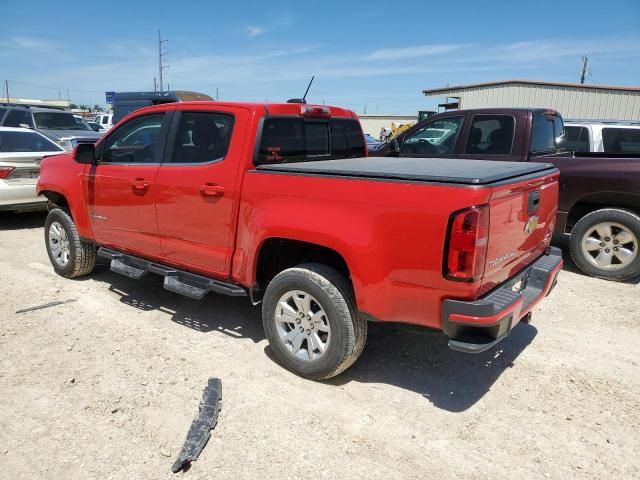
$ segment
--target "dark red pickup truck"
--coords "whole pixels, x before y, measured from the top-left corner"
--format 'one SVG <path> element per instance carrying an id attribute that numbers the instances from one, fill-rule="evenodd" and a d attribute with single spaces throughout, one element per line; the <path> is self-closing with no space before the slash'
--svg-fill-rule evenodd
<path id="1" fill-rule="evenodd" d="M 404 322 L 439 329 L 449 337 L 450 348 L 465 352 L 482 352 L 502 340 L 552 288 L 562 264 L 560 251 L 549 246 L 556 214 L 559 172 L 549 163 L 470 162 L 465 160 L 428 162 L 421 159 L 368 158 L 360 123 L 353 112 L 341 108 L 300 104 L 253 104 L 210 102 L 185 102 L 139 109 L 121 121 L 95 145 L 80 145 L 73 153 L 43 160 L 37 191 L 51 201 L 45 228 L 46 249 L 55 271 L 68 278 L 91 273 L 97 254 L 109 260 L 112 270 L 136 279 L 150 272 L 163 276 L 165 289 L 197 299 L 210 292 L 249 297 L 255 304 L 261 302 L 264 331 L 278 361 L 300 375 L 317 379 L 335 376 L 353 363 L 364 348 L 368 321 Z"/>
<path id="2" fill-rule="evenodd" d="M 588 274 L 614 280 L 626 280 L 640 275 L 640 155 L 632 154 L 590 153 L 564 152 L 563 120 L 558 112 L 545 109 L 511 109 L 480 109 L 451 111 L 433 116 L 417 124 L 370 153 L 377 156 L 421 157 L 545 162 L 553 163 L 561 172 L 558 218 L 555 230 L 557 234 L 570 234 L 570 248 L 572 257 L 579 268 Z"/>

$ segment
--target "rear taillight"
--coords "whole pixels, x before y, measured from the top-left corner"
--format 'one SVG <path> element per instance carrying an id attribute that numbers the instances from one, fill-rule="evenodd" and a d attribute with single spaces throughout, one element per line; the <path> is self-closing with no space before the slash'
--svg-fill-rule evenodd
<path id="1" fill-rule="evenodd" d="M 470 282 L 480 279 L 483 275 L 487 252 L 489 225 L 489 211 L 488 206 L 477 206 L 454 213 L 450 220 L 445 253 L 444 272 L 445 277 L 451 280 Z"/>
<path id="2" fill-rule="evenodd" d="M 4 179 L 8 178 L 15 169 L 15 167 L 5 166 L 0 166 L 0 179 Z"/>
<path id="3" fill-rule="evenodd" d="M 325 106 L 312 105 L 302 104 L 300 108 L 300 115 L 308 117 L 331 117 L 331 111 L 329 107 Z"/>

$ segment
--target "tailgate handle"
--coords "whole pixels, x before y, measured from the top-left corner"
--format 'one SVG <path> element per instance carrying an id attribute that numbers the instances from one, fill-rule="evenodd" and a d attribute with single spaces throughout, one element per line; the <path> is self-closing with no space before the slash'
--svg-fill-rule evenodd
<path id="1" fill-rule="evenodd" d="M 534 214 L 538 211 L 540 203 L 540 191 L 535 191 L 528 194 L 528 198 L 527 211 L 530 216 Z"/>

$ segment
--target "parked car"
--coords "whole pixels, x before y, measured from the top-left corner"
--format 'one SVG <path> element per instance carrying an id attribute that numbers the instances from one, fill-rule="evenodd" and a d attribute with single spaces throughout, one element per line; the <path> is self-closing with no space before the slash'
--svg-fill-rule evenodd
<path id="1" fill-rule="evenodd" d="M 99 125 L 103 131 L 107 131 L 112 128 L 113 124 L 113 114 L 98 114 L 92 121 Z"/>
<path id="2" fill-rule="evenodd" d="M 44 156 L 61 154 L 65 150 L 43 135 L 30 129 L 20 128 L 0 127 L 0 211 L 14 210 L 19 211 L 42 210 L 46 209 L 46 199 L 36 195 L 36 186 L 41 160 Z"/>
<path id="3" fill-rule="evenodd" d="M 565 120 L 564 126 L 566 134 L 566 140 L 565 145 L 567 150 L 581 153 L 588 152 L 600 152 L 620 154 L 640 154 L 640 122 L 612 121 L 595 121 Z"/>
<path id="4" fill-rule="evenodd" d="M 93 121 L 86 121 L 87 125 L 89 125 L 93 131 L 103 134 L 108 130 L 100 124 Z"/>
<path id="5" fill-rule="evenodd" d="M 364 135 L 367 148 L 368 151 L 374 150 L 381 147 L 384 143 L 376 139 L 371 135 L 370 134 L 366 134 Z"/>
<path id="6" fill-rule="evenodd" d="M 19 105 L 2 103 L 0 107 L 0 126 L 30 128 L 36 130 L 46 136 L 65 149 L 70 150 L 79 143 L 94 143 L 101 137 L 89 127 L 84 121 L 80 122 L 71 112 L 56 108 L 42 107 L 35 107 L 27 105 Z"/>
<path id="7" fill-rule="evenodd" d="M 196 92 L 186 91 L 173 91 L 143 92 L 115 92 L 113 98 L 113 117 L 111 122 L 113 125 L 130 113 L 145 107 L 183 101 L 214 101 L 208 95 Z"/>
<path id="8" fill-rule="evenodd" d="M 640 153 L 568 153 L 563 141 L 563 120 L 557 111 L 541 109 L 479 109 L 451 111 L 433 116 L 413 127 L 371 154 L 385 156 L 481 159 L 486 160 L 551 162 L 561 170 L 559 209 L 555 230 L 557 234 L 570 234 L 570 252 L 577 266 L 586 274 L 614 280 L 626 280 L 640 275 Z M 624 136 L 624 152 L 635 150 L 636 129 L 624 128 Z"/>
<path id="9" fill-rule="evenodd" d="M 448 336 L 451 349 L 472 353 L 484 351 L 499 343 L 553 287 L 562 265 L 561 251 L 549 247 L 557 208 L 559 172 L 549 163 L 517 163 L 458 161 L 431 162 L 419 159 L 366 158 L 362 128 L 354 113 L 343 108 L 302 104 L 255 104 L 210 102 L 183 102 L 140 109 L 122 120 L 95 145 L 81 143 L 72 154 L 45 159 L 37 191 L 52 202 L 45 228 L 46 249 L 55 272 L 68 278 L 90 274 L 97 255 L 109 259 L 112 271 L 137 279 L 150 272 L 164 276 L 164 289 L 198 299 L 211 291 L 262 302 L 262 319 L 267 339 L 278 362 L 300 375 L 316 379 L 333 377 L 352 365 L 364 348 L 368 320 L 409 323 L 439 329 Z"/>

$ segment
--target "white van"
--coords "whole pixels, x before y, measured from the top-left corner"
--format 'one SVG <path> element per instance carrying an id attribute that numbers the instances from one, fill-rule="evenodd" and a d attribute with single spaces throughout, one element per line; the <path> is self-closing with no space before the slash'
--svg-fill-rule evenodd
<path id="1" fill-rule="evenodd" d="M 101 115 L 97 115 L 94 119 L 94 122 L 98 123 L 100 125 L 107 131 L 113 126 L 113 114 L 99 114 Z"/>
<path id="2" fill-rule="evenodd" d="M 630 121 L 603 121 L 581 120 L 564 120 L 565 134 L 565 146 L 567 150 L 579 152 L 633 153 L 640 153 L 640 122 Z"/>

